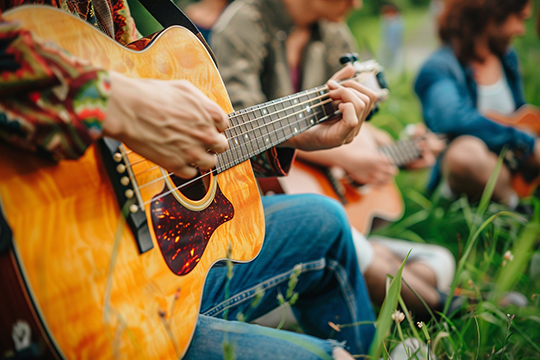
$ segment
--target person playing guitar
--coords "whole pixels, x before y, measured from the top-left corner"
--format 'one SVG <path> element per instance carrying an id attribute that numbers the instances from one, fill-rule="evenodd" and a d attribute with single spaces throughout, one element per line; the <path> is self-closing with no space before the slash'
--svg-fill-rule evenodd
<path id="1" fill-rule="evenodd" d="M 237 359 L 290 359 L 351 358 L 349 354 L 366 354 L 374 334 L 374 317 L 362 275 L 359 271 L 349 224 L 340 204 L 323 197 L 305 195 L 264 198 L 265 241 L 255 261 L 232 267 L 217 267 L 202 275 L 205 288 L 199 304 L 200 312 L 195 330 L 175 332 L 190 325 L 171 321 L 175 309 L 183 307 L 182 301 L 173 307 L 175 299 L 194 298 L 180 289 L 163 297 L 159 277 L 140 284 L 130 282 L 137 274 L 120 278 L 111 285 L 113 290 L 123 284 L 132 284 L 123 294 L 144 294 L 150 307 L 163 302 L 167 307 L 155 312 L 124 311 L 113 306 L 122 294 L 118 292 L 109 300 L 101 298 L 62 326 L 53 326 L 54 319 L 72 310 L 60 297 L 51 302 L 34 299 L 41 329 L 53 332 L 43 343 L 54 344 L 52 354 L 65 358 L 220 359 L 228 347 Z M 122 65 L 129 67 L 128 62 L 116 62 L 115 70 L 93 65 L 34 35 L 15 21 L 1 21 L 0 26 L 0 74 L 0 114 L 1 162 L 12 167 L 0 173 L 28 175 L 25 165 L 53 171 L 94 157 L 94 143 L 104 137 L 116 138 L 136 153 L 182 178 L 191 178 L 216 166 L 216 156 L 234 145 L 222 135 L 230 125 L 224 110 L 207 96 L 216 94 L 202 91 L 185 79 L 162 80 L 130 77 L 122 74 Z M 352 141 L 376 101 L 376 94 L 354 81 L 336 82 L 354 76 L 354 69 L 346 67 L 327 82 L 326 92 L 338 116 L 289 139 L 258 157 L 256 170 L 286 172 L 296 149 L 310 150 L 333 147 Z M 137 33 L 124 0 L 52 1 L 47 4 L 66 10 L 91 24 L 124 45 L 134 40 Z M 285 335 L 279 330 L 265 329 L 244 322 L 230 321 L 243 313 L 248 315 L 246 320 L 259 316 L 277 306 L 276 295 L 286 293 L 289 277 L 298 276 L 295 312 L 306 335 L 293 333 Z M 20 342 L 21 321 L 11 318 L 16 306 L 12 303 L 2 313 L 2 352 L 16 355 L 28 349 L 34 338 Z M 33 276 L 31 269 L 43 281 L 49 266 L 87 263 L 89 250 L 71 258 L 54 259 L 42 249 L 39 267 L 34 270 L 19 262 L 17 268 L 27 269 L 18 277 Z M 26 229 L 12 226 L 12 245 L 6 257 L 17 260 L 17 249 L 40 246 L 40 235 L 20 238 Z M 93 287 L 92 278 L 100 278 L 108 269 L 97 268 L 85 275 L 74 271 L 55 281 L 66 285 L 72 278 L 91 279 L 76 289 Z M 10 190 L 2 186 L 3 182 L 12 184 L 11 179 L 2 177 L 0 189 L 8 227 L 13 218 Z M 4 13 L 7 9 L 33 1 L 1 1 L 2 17 L 18 17 L 16 12 Z M 329 322 L 363 324 L 334 331 Z M 30 292 L 21 299 L 27 299 L 39 289 L 39 282 L 25 283 Z M 92 292 L 71 302 L 71 308 L 78 308 L 80 302 L 98 295 Z M 78 317 L 97 309 L 99 315 L 82 323 Z M 141 263 L 140 269 L 149 271 L 156 268 L 156 263 Z M 246 312 L 254 298 L 261 300 L 255 311 Z M 144 326 L 152 315 L 157 318 L 159 326 Z M 226 241 L 234 253 L 234 233 Z M 88 334 L 94 323 L 104 330 Z M 74 29 L 64 28 L 57 31 L 67 36 Z M 87 219 L 100 216 L 102 210 L 91 213 Z M 73 286 L 65 295 L 78 296 Z M 98 224 L 79 234 L 97 231 Z M 149 253 L 159 252 L 156 243 Z M 23 149 L 42 155 L 27 155 Z M 21 155 L 26 160 L 10 162 Z M 107 327 L 111 318 L 117 327 Z M 2 277 L 0 287 L 9 286 Z M 140 262 L 138 255 L 129 262 Z M 10 233 L 5 227 L 1 237 Z M 179 337 L 187 339 L 178 346 Z M 13 287 L 2 294 L 12 294 Z M 232 204 L 240 209 L 245 204 Z M 109 186 L 105 177 L 102 186 Z"/>
<path id="2" fill-rule="evenodd" d="M 525 20 L 532 14 L 532 2 L 528 0 L 511 1 L 453 0 L 444 3 L 444 10 L 438 20 L 438 32 L 443 44 L 422 66 L 416 80 L 414 88 L 422 104 L 424 119 L 428 128 L 435 133 L 446 134 L 451 142 L 435 167 L 429 189 L 433 190 L 439 183 L 442 196 L 452 198 L 464 194 L 474 201 L 479 199 L 491 175 L 496 168 L 499 155 L 506 149 L 503 165 L 498 175 L 492 196 L 493 200 L 507 205 L 511 208 L 516 208 L 520 197 L 531 195 L 539 181 L 538 174 L 540 167 L 540 141 L 537 136 L 540 132 L 538 110 L 524 130 L 517 118 L 513 120 L 509 116 L 519 116 L 525 103 L 517 55 L 510 45 L 513 38 L 526 34 Z M 522 178 L 521 185 L 530 185 L 524 192 L 514 186 L 516 178 Z M 508 121 L 502 122 L 505 116 Z"/>

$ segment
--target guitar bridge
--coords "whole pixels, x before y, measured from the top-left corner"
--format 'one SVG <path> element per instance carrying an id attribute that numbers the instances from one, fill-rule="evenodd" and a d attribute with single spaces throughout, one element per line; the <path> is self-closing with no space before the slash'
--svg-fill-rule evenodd
<path id="1" fill-rule="evenodd" d="M 112 185 L 119 205 L 122 210 L 127 210 L 125 217 L 128 225 L 132 231 L 140 254 L 144 253 L 153 248 L 153 244 L 148 225 L 143 203 L 137 188 L 133 185 L 135 181 L 129 164 L 122 148 L 122 143 L 116 140 L 108 138 L 99 139 L 98 145 L 101 155 L 102 160 Z"/>

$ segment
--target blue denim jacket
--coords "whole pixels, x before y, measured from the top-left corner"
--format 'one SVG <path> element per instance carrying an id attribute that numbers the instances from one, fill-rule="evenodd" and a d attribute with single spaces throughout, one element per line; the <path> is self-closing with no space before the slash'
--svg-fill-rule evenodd
<path id="1" fill-rule="evenodd" d="M 422 103 L 424 119 L 428 128 L 435 133 L 446 134 L 450 140 L 462 135 L 471 135 L 483 140 L 490 150 L 498 154 L 506 145 L 523 159 L 527 158 L 533 150 L 535 141 L 533 137 L 512 127 L 501 125 L 482 116 L 477 109 L 477 87 L 470 67 L 464 68 L 455 56 L 451 48 L 447 46 L 443 46 L 428 58 L 422 67 L 415 82 L 414 89 Z M 516 109 L 525 104 L 517 55 L 511 49 L 501 60 L 505 74 L 515 102 Z M 436 164 L 430 186 L 431 191 L 437 184 L 438 178 L 439 163 Z"/>

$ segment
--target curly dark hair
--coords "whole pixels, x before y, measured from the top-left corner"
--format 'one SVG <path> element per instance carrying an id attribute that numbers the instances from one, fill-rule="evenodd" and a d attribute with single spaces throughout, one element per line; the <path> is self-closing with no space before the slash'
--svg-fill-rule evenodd
<path id="1" fill-rule="evenodd" d="M 473 60 L 482 60 L 475 51 L 475 43 L 479 37 L 483 35 L 486 28 L 492 23 L 497 26 L 502 24 L 506 20 L 510 14 L 519 14 L 531 0 L 446 0 L 444 10 L 438 20 L 439 29 L 438 30 L 440 39 L 446 44 L 452 47 L 457 57 L 462 63 L 466 64 Z"/>

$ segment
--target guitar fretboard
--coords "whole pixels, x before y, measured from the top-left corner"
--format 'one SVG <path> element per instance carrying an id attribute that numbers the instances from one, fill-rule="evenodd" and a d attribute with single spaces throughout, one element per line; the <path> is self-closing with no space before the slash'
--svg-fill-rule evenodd
<path id="1" fill-rule="evenodd" d="M 421 152 L 417 145 L 417 140 L 413 139 L 409 140 L 402 140 L 390 145 L 380 147 L 379 151 L 391 158 L 393 162 L 396 166 L 401 167 L 406 165 L 420 158 Z"/>
<path id="2" fill-rule="evenodd" d="M 224 171 L 289 139 L 313 126 L 326 120 L 335 114 L 331 105 L 331 100 L 328 95 L 328 90 L 325 85 L 309 90 L 234 112 L 228 115 L 231 125 L 225 132 L 229 145 L 229 150 L 217 155 L 217 163 L 215 171 L 219 173 Z"/>

